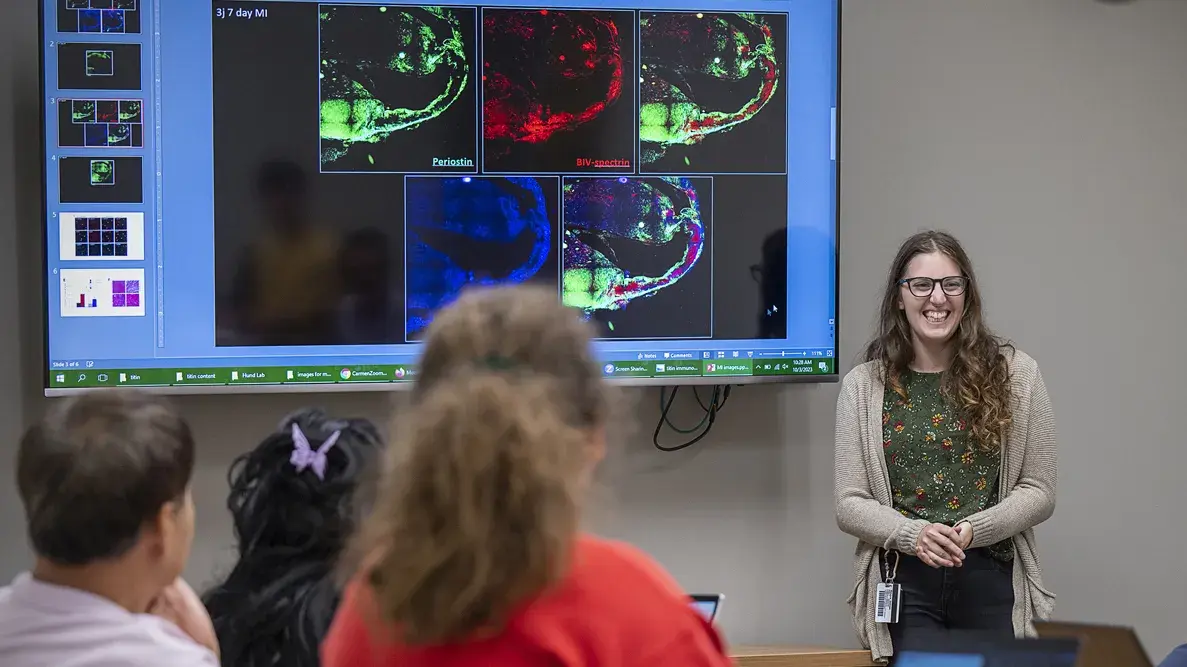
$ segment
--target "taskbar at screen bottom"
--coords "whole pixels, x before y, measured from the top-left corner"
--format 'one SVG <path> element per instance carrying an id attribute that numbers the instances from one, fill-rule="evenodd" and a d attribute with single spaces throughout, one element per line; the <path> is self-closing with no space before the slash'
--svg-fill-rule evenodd
<path id="1" fill-rule="evenodd" d="M 364 384 L 389 384 L 410 383 L 416 379 L 417 369 L 413 364 L 397 365 L 184 368 L 126 369 L 77 369 L 52 371 L 48 379 L 48 388 L 52 390 L 90 389 L 112 387 L 172 387 Z M 677 383 L 697 378 L 720 379 L 722 384 L 745 381 L 740 378 L 768 378 L 775 380 L 782 376 L 826 376 L 835 374 L 835 360 L 830 358 L 768 360 L 748 359 L 668 361 L 609 361 L 602 364 L 603 376 L 610 380 L 653 380 L 656 385 L 667 379 Z"/>

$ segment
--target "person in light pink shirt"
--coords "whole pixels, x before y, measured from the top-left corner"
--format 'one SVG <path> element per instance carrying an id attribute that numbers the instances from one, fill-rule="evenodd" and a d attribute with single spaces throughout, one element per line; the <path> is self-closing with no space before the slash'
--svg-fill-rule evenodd
<path id="1" fill-rule="evenodd" d="M 218 647 L 210 619 L 195 592 L 179 578 L 189 556 L 194 530 L 194 509 L 189 487 L 194 461 L 194 441 L 187 423 L 161 401 L 139 393 L 106 391 L 84 395 L 63 404 L 25 434 L 17 456 L 17 487 L 26 513 L 28 537 L 37 559 L 32 571 L 19 575 L 10 587 L 0 588 L 0 665 L 10 667 L 219 667 Z"/>

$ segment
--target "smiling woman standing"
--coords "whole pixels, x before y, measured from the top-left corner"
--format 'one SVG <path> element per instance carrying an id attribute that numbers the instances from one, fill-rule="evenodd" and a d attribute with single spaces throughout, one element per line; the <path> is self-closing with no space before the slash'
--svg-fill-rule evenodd
<path id="1" fill-rule="evenodd" d="M 898 251 L 885 284 L 877 334 L 866 350 L 864 362 L 845 376 L 838 401 L 836 426 L 835 491 L 838 527 L 859 540 L 855 556 L 855 583 L 849 599 L 858 636 L 879 661 L 888 659 L 897 647 L 917 645 L 923 636 L 955 630 L 1001 636 L 1033 635 L 1033 621 L 1049 617 L 1055 598 L 1042 585 L 1033 529 L 1054 511 L 1057 463 L 1055 428 L 1050 399 L 1035 361 L 989 331 L 982 321 L 981 297 L 969 258 L 954 236 L 929 230 L 908 238 Z M 885 622 L 876 614 L 879 584 L 898 585 L 902 608 L 895 622 Z"/>

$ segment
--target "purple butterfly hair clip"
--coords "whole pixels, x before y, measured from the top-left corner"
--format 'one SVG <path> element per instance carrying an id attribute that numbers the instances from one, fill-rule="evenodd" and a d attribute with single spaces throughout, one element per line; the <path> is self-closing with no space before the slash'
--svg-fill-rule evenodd
<path id="1" fill-rule="evenodd" d="M 313 449 L 305 435 L 297 424 L 292 423 L 292 439 L 294 443 L 294 449 L 290 458 L 291 463 L 299 474 L 309 467 L 320 480 L 324 480 L 327 463 L 327 453 L 334 445 L 341 435 L 341 431 L 334 431 L 317 450 Z"/>

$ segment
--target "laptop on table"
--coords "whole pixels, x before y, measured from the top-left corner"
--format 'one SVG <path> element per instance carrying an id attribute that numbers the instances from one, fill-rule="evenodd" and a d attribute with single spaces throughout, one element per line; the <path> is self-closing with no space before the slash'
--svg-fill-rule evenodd
<path id="1" fill-rule="evenodd" d="M 911 645 L 904 646 L 902 651 L 896 651 L 895 667 L 1076 667 L 1080 641 L 1075 638 L 1037 639 L 987 638 L 982 633 L 942 633 Z"/>
<path id="2" fill-rule="evenodd" d="M 1153 664 L 1132 627 L 1064 622 L 1035 622 L 1035 629 L 1040 637 L 1049 638 L 1074 638 L 1079 640 L 1081 647 L 1080 658 L 1075 667 L 1153 667 Z"/>
<path id="3" fill-rule="evenodd" d="M 715 623 L 720 614 L 720 610 L 725 596 L 721 594 L 694 594 L 689 595 L 691 606 L 711 623 Z"/>

